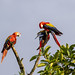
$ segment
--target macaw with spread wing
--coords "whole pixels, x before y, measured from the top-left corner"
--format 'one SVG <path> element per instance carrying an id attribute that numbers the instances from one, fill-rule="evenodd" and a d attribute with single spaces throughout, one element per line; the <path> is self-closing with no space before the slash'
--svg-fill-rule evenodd
<path id="1" fill-rule="evenodd" d="M 13 45 L 17 44 L 16 43 L 16 39 L 17 41 L 16 37 L 18 36 L 18 37 L 22 34 L 18 32 L 14 32 L 12 35 L 8 36 L 8 37 L 5 42 L 2 50 L 1 53 L 3 53 L 1 62 L 1 64 L 8 51 L 12 46 Z"/>

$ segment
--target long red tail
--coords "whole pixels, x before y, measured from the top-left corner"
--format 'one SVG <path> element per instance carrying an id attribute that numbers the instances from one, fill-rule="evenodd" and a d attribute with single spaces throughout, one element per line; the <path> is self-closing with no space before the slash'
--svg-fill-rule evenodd
<path id="1" fill-rule="evenodd" d="M 56 37 L 54 32 L 51 31 L 51 33 L 55 41 L 60 48 L 60 44 Z"/>
<path id="2" fill-rule="evenodd" d="M 6 48 L 3 52 L 1 63 L 2 63 L 3 60 L 7 53 L 7 52 Z"/>

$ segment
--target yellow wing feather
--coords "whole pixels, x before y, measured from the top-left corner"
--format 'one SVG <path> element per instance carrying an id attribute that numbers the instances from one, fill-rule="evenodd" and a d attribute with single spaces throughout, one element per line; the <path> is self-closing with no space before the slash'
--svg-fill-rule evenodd
<path id="1" fill-rule="evenodd" d="M 51 27 L 57 28 L 55 26 L 50 23 L 51 24 L 45 24 Z"/>

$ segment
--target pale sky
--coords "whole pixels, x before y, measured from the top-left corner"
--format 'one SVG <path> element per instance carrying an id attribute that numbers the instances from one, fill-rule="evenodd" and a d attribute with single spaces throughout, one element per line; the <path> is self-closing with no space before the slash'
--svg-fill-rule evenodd
<path id="1" fill-rule="evenodd" d="M 19 32 L 21 33 L 21 37 L 19 38 L 17 38 L 17 42 L 15 46 L 16 49 L 21 59 L 22 57 L 24 58 L 23 63 L 25 67 L 25 71 L 28 73 L 30 72 L 34 64 L 35 60 L 31 62 L 29 62 L 30 58 L 34 55 L 37 55 L 38 53 L 38 51 L 36 50 L 39 45 L 39 38 L 35 39 L 37 32 L 38 32 L 43 29 L 40 29 L 39 26 L 39 22 L 43 21 L 47 21 L 51 23 L 58 29 L 62 32 L 63 32 L 63 35 L 61 36 L 57 36 L 58 39 L 61 45 L 68 43 L 69 45 L 74 44 L 75 44 L 75 0 L 0 0 L 0 51 L 2 50 L 3 46 L 4 43 L 6 38 L 14 32 Z M 16 74 L 18 75 L 19 67 L 15 57 L 12 51 L 12 49 L 10 49 L 7 54 L 7 55 L 3 61 L 2 65 L 1 63 L 0 66 L 0 75 L 12 75 Z M 55 42 L 52 36 L 51 37 L 47 45 L 45 46 L 50 45 L 51 47 L 52 48 L 48 51 L 52 53 L 51 54 L 55 53 L 58 48 L 59 50 L 59 48 Z M 36 73 L 39 71 L 39 68 L 37 68 L 34 73 L 33 75 L 40 75 Z M 0 52 L 0 61 L 1 59 L 2 55 Z"/>

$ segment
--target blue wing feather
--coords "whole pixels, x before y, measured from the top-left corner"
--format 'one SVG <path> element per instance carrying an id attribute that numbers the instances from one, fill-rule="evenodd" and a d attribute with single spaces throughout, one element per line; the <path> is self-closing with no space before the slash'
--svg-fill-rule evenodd
<path id="1" fill-rule="evenodd" d="M 49 30 L 54 32 L 55 34 L 60 36 L 62 33 L 63 35 L 63 33 L 59 31 L 56 27 L 52 27 L 45 25 L 44 24 L 44 28 L 50 29 Z"/>

